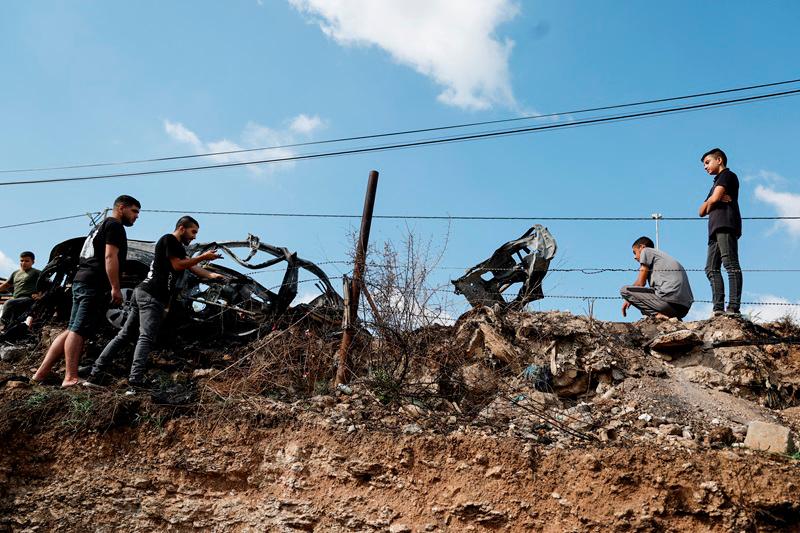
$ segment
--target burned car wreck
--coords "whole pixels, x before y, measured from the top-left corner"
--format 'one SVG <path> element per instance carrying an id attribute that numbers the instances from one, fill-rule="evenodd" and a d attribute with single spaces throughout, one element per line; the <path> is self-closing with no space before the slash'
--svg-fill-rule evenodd
<path id="1" fill-rule="evenodd" d="M 469 269 L 462 277 L 451 281 L 455 287 L 455 294 L 463 294 L 473 307 L 499 305 L 505 308 L 519 310 L 530 302 L 544 298 L 542 283 L 549 269 L 549 265 L 557 250 L 557 244 L 555 239 L 546 227 L 537 224 L 530 228 L 519 238 L 505 243 L 494 252 L 490 258 Z M 502 294 L 517 283 L 523 283 L 516 297 L 508 301 Z"/>
<path id="2" fill-rule="evenodd" d="M 254 273 L 269 271 L 277 273 L 284 269 L 280 284 L 269 289 L 248 275 L 222 265 L 208 264 L 203 267 L 223 276 L 223 280 L 204 280 L 185 270 L 176 284 L 178 290 L 163 329 L 172 333 L 191 329 L 209 336 L 248 337 L 299 320 L 308 320 L 323 325 L 340 326 L 344 302 L 322 269 L 312 262 L 301 258 L 286 248 L 263 243 L 253 234 L 243 240 L 192 244 L 186 248 L 189 257 L 214 249 L 240 266 Z M 44 294 L 31 311 L 36 324 L 53 318 L 66 320 L 71 310 L 71 285 L 78 266 L 78 259 L 85 237 L 79 237 L 61 242 L 52 249 L 47 266 L 43 269 L 37 289 Z M 129 239 L 127 257 L 121 281 L 124 300 L 122 307 L 110 307 L 106 313 L 106 326 L 118 329 L 122 327 L 129 311 L 133 289 L 147 277 L 154 256 L 155 242 Z M 320 294 L 309 301 L 292 305 L 297 298 L 299 283 L 313 283 Z M 236 253 L 245 248 L 244 258 Z"/>

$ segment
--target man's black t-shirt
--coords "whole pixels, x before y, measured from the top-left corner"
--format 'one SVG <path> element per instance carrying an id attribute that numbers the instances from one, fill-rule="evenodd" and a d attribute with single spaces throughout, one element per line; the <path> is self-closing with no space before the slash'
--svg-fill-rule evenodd
<path id="1" fill-rule="evenodd" d="M 155 256 L 147 279 L 141 283 L 139 287 L 164 304 L 168 304 L 176 283 L 176 271 L 171 265 L 170 257 L 182 259 L 187 257 L 185 248 L 173 234 L 169 233 L 162 236 L 157 242 L 155 248 Z"/>
<path id="2" fill-rule="evenodd" d="M 110 289 L 105 263 L 105 249 L 107 244 L 113 245 L 118 248 L 118 255 L 120 275 L 124 268 L 127 255 L 127 239 L 125 227 L 120 221 L 113 217 L 109 217 L 93 230 L 87 238 L 81 251 L 79 267 L 73 280 L 93 285 L 102 291 Z"/>
<path id="3" fill-rule="evenodd" d="M 738 202 L 739 190 L 739 180 L 735 173 L 726 168 L 716 176 L 711 189 L 707 197 L 707 200 L 713 193 L 714 189 L 718 186 L 724 187 L 727 195 L 731 197 L 731 202 L 716 202 L 709 213 L 708 228 L 709 238 L 719 231 L 733 233 L 737 238 L 741 236 L 742 232 L 742 224 L 740 210 Z"/>

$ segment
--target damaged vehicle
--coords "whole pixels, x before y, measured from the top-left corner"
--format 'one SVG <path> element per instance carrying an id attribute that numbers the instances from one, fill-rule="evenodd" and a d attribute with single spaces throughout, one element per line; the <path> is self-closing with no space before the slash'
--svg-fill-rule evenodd
<path id="1" fill-rule="evenodd" d="M 192 244 L 186 248 L 189 258 L 215 249 L 236 264 L 254 273 L 284 269 L 281 284 L 269 289 L 248 275 L 231 268 L 216 264 L 203 265 L 207 270 L 221 274 L 224 280 L 208 280 L 199 278 L 188 270 L 183 272 L 176 286 L 178 290 L 163 329 L 174 332 L 192 327 L 212 336 L 245 337 L 267 331 L 286 323 L 303 320 L 332 325 L 340 324 L 343 311 L 343 301 L 322 269 L 285 248 L 263 243 L 253 234 L 243 240 Z M 32 311 L 34 321 L 40 323 L 51 318 L 67 320 L 71 309 L 71 285 L 78 267 L 78 259 L 85 237 L 79 237 L 61 242 L 52 249 L 47 266 L 42 271 L 38 288 L 44 294 Z M 122 327 L 130 310 L 133 289 L 147 277 L 154 256 L 155 242 L 129 239 L 127 256 L 121 281 L 124 300 L 122 307 L 110 307 L 105 314 L 107 325 L 117 329 Z M 297 300 L 299 283 L 313 283 L 320 294 L 312 299 L 292 305 Z M 243 258 L 236 252 L 244 248 Z"/>
<path id="2" fill-rule="evenodd" d="M 463 294 L 473 307 L 485 306 L 491 307 L 497 304 L 506 309 L 521 310 L 530 302 L 544 298 L 542 283 L 548 271 L 550 263 L 557 251 L 557 244 L 555 239 L 546 227 L 536 224 L 525 232 L 520 238 L 507 242 L 500 247 L 486 260 L 469 269 L 462 277 L 451 281 L 455 287 L 455 294 Z M 503 295 L 509 288 L 518 283 L 522 284 L 515 298 L 508 300 Z"/>

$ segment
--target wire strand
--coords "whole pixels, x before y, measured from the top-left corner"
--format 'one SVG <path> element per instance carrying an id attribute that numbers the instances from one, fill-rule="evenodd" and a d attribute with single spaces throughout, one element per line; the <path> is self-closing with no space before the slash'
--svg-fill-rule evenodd
<path id="1" fill-rule="evenodd" d="M 443 144 L 472 141 L 552 130 L 609 123 L 712 108 L 749 103 L 800 94 L 800 89 L 739 98 L 650 111 L 644 111 L 630 114 L 539 126 L 469 134 L 435 139 L 423 140 L 361 148 L 353 148 L 327 152 L 321 152 L 258 160 L 233 162 L 133 172 L 128 172 L 87 176 L 45 178 L 33 180 L 23 180 L 0 182 L 0 186 L 23 185 L 125 178 L 237 167 L 251 165 L 269 164 L 325 158 L 421 147 Z"/>
<path id="2" fill-rule="evenodd" d="M 385 215 L 374 214 L 372 219 L 401 220 L 443 220 L 447 221 L 462 220 L 493 221 L 651 221 L 656 220 L 651 217 L 561 217 L 476 215 Z M 169 214 L 214 215 L 233 216 L 253 216 L 299 218 L 359 219 L 363 216 L 358 214 L 306 213 L 258 212 L 230 211 L 176 210 L 157 209 L 141 209 L 142 212 Z M 742 220 L 800 220 L 800 216 L 758 216 L 756 217 L 742 217 Z M 706 218 L 694 217 L 661 217 L 659 221 L 698 221 L 707 222 Z"/>
<path id="3" fill-rule="evenodd" d="M 0 169 L 0 174 L 11 173 L 24 173 L 59 170 L 66 170 L 162 162 L 264 151 L 365 140 L 457 129 L 530 120 L 559 117 L 566 115 L 574 115 L 654 104 L 694 99 L 704 97 L 793 84 L 800 82 L 800 78 L 776 82 L 766 83 L 664 98 L 645 100 L 634 102 L 535 115 L 528 115 L 510 118 L 404 130 L 382 133 L 360 135 L 315 141 L 252 148 L 153 158 L 136 159 L 112 162 L 89 163 L 57 166 L 10 169 Z"/>

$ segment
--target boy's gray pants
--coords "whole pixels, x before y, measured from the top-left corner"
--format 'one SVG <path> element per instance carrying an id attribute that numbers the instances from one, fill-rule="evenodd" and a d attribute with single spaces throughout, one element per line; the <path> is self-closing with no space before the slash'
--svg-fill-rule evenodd
<path id="1" fill-rule="evenodd" d="M 146 371 L 147 359 L 155 344 L 159 329 L 164 317 L 165 306 L 155 298 L 138 286 L 134 290 L 131 302 L 132 307 L 124 325 L 115 338 L 110 341 L 93 365 L 92 374 L 96 374 L 106 369 L 117 353 L 128 341 L 134 339 L 138 334 L 138 339 L 134 353 L 129 379 L 134 381 L 143 379 Z"/>
<path id="2" fill-rule="evenodd" d="M 633 306 L 640 310 L 643 315 L 650 316 L 660 313 L 669 317 L 675 317 L 682 318 L 687 314 L 682 309 L 664 300 L 655 294 L 654 288 L 633 286 L 623 286 L 620 290 L 620 295 Z"/>

